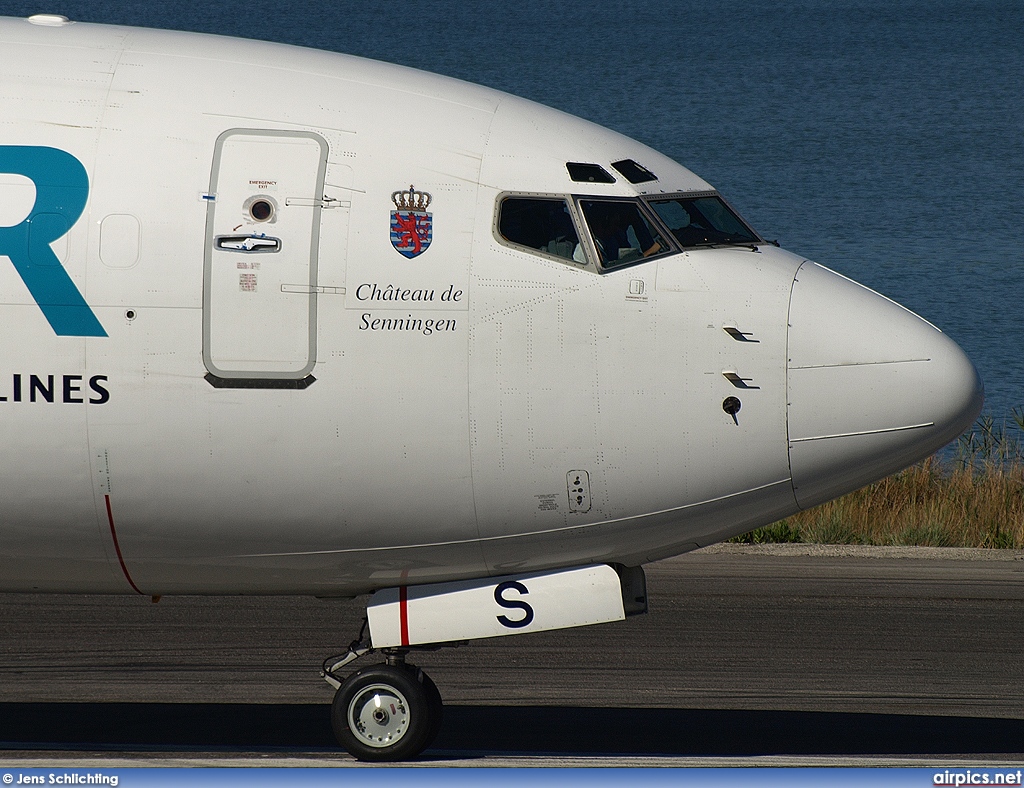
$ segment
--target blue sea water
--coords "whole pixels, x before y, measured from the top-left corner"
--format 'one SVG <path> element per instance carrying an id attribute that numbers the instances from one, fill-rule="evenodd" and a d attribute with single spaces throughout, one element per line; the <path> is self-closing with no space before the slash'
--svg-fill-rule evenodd
<path id="1" fill-rule="evenodd" d="M 181 29 L 272 40 L 345 52 L 422 68 L 512 92 L 596 121 L 654 146 L 713 183 L 762 234 L 884 293 L 929 319 L 961 344 L 978 366 L 987 387 L 987 411 L 1000 420 L 1024 400 L 1024 360 L 1020 351 L 1024 278 L 1024 3 L 1016 0 L 642 0 L 523 0 L 519 2 L 239 0 L 156 4 L 121 0 L 0 0 L 0 16 L 58 12 L 77 20 Z"/>

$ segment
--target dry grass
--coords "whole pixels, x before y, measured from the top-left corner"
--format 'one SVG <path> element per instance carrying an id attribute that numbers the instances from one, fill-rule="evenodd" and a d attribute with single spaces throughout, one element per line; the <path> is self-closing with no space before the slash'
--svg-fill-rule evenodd
<path id="1" fill-rule="evenodd" d="M 1024 432 L 1024 409 L 1014 409 L 1010 424 L 997 425 L 989 416 L 982 419 L 955 444 L 955 449 L 935 455 L 924 462 L 853 493 L 734 539 L 741 542 L 799 542 L 840 544 L 907 545 L 953 547 L 1024 548 L 1024 455 L 1018 435 Z"/>

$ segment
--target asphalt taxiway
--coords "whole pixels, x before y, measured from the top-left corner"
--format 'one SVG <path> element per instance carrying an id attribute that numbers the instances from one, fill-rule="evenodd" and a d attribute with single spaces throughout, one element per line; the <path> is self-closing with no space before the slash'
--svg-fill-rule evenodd
<path id="1" fill-rule="evenodd" d="M 1015 552 L 726 545 L 648 566 L 649 614 L 614 624 L 490 640 L 412 657 L 435 680 L 447 702 L 444 726 L 422 763 L 437 765 L 669 765 L 871 763 L 939 765 L 954 762 L 1024 763 L 1024 555 Z M 355 763 L 335 746 L 329 726 L 330 687 L 317 676 L 321 659 L 344 650 L 362 620 L 362 604 L 301 598 L 166 597 L 157 604 L 133 597 L 0 595 L 0 764 L 212 765 L 343 765 Z"/>

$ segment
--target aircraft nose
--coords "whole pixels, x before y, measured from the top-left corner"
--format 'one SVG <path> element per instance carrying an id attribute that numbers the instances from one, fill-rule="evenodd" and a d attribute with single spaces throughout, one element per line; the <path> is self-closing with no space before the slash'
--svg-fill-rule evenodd
<path id="1" fill-rule="evenodd" d="M 975 366 L 955 343 L 928 322 L 890 300 L 818 264 L 805 262 L 796 273 L 790 304 L 788 366 L 788 421 L 791 473 L 797 501 L 804 509 L 858 488 L 929 456 L 969 427 L 982 409 L 983 387 Z"/>

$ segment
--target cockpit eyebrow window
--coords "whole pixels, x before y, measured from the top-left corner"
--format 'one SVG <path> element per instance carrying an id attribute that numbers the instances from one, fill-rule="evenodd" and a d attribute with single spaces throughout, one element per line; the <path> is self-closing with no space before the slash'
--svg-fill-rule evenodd
<path id="1" fill-rule="evenodd" d="M 579 199 L 578 203 L 593 237 L 602 268 L 607 269 L 617 267 L 672 251 L 669 242 L 664 239 L 652 221 L 648 219 L 638 202 L 631 200 L 601 200 Z"/>
<path id="2" fill-rule="evenodd" d="M 622 161 L 613 162 L 611 166 L 626 178 L 630 183 L 635 184 L 644 183 L 659 179 L 655 174 L 632 159 L 620 160 Z"/>
<path id="3" fill-rule="evenodd" d="M 615 183 L 615 178 L 602 167 L 600 165 L 589 163 L 567 162 L 566 166 L 572 180 L 577 182 L 594 183 Z"/>
<path id="4" fill-rule="evenodd" d="M 581 266 L 586 264 L 586 256 L 581 245 L 577 231 L 571 215 L 567 200 L 555 198 L 523 197 L 507 197 L 500 201 L 497 228 L 501 238 L 510 243 L 534 251 L 561 258 Z"/>
<path id="5" fill-rule="evenodd" d="M 730 245 L 748 245 L 762 243 L 762 239 L 739 218 L 717 195 L 691 197 L 679 196 L 666 199 L 652 199 L 648 202 L 682 247 Z"/>

